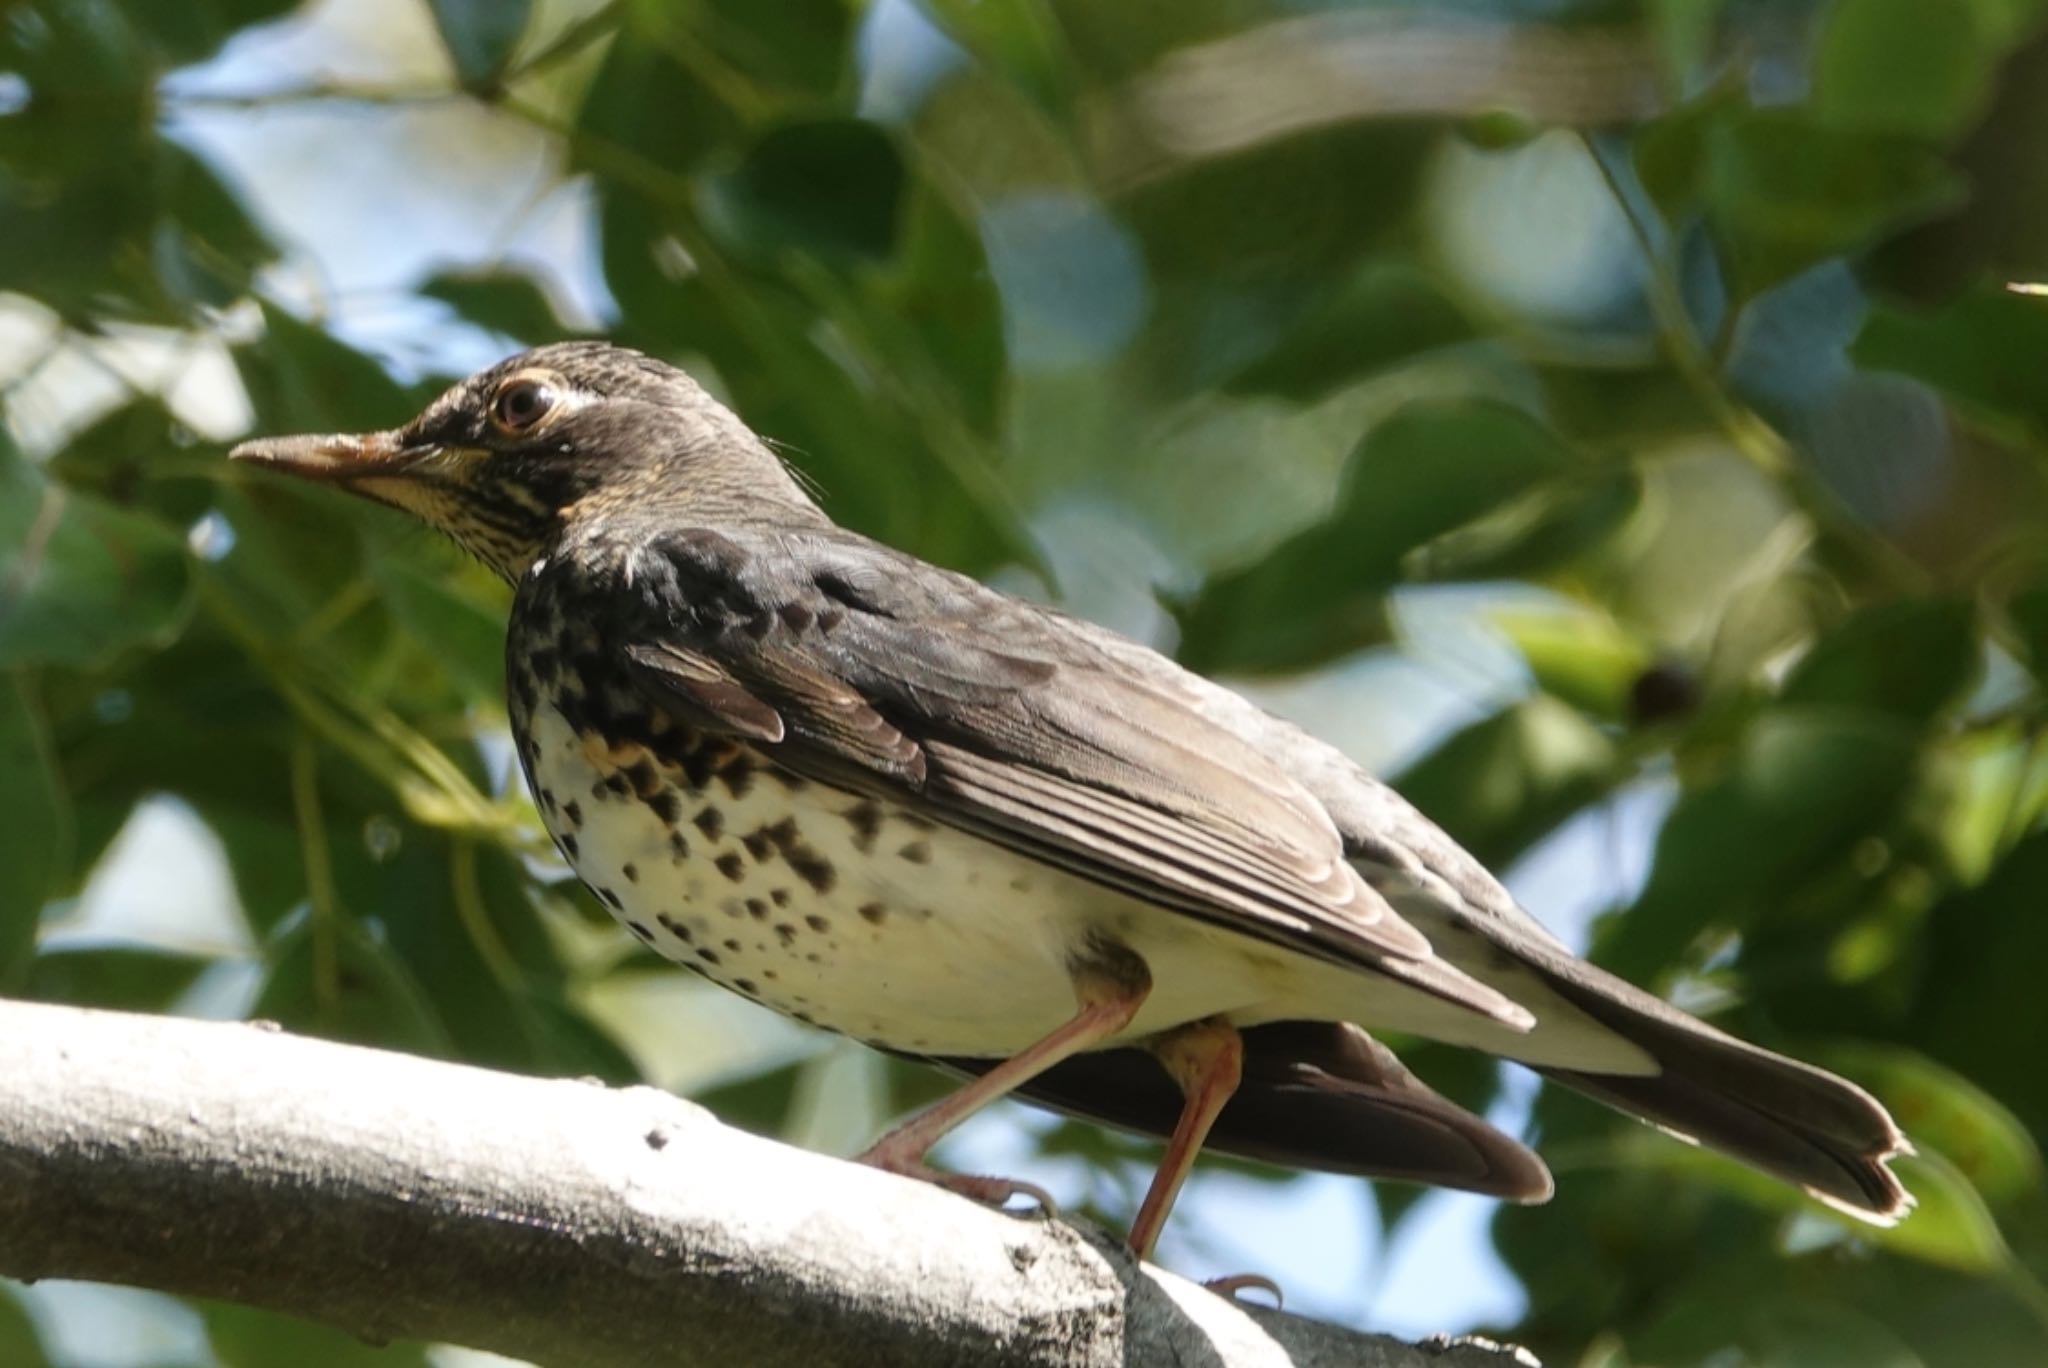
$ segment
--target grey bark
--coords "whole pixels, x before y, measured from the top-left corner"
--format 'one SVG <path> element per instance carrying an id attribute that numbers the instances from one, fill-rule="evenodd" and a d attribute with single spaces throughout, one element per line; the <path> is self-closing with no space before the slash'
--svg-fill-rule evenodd
<path id="1" fill-rule="evenodd" d="M 552 1365 L 976 1365 L 1426 1368 L 1504 1368 L 1531 1360 L 1478 1342 L 1414 1346 L 1235 1304 L 1154 1267 L 1137 1265 L 1108 1237 L 1058 1221 L 1002 1214 L 917 1183 L 749 1136 L 721 1125 L 701 1108 L 654 1089 L 534 1079 L 299 1037 L 246 1024 L 197 1022 L 0 1001 L 0 1276 L 82 1278 L 231 1300 L 329 1323 L 374 1341 L 402 1338 L 454 1342 Z"/>

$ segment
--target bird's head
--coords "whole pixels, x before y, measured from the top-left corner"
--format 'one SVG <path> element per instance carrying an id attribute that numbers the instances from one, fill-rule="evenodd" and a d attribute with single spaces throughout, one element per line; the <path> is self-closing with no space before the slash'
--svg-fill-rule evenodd
<path id="1" fill-rule="evenodd" d="M 780 460 L 749 428 L 680 370 L 638 352 L 602 343 L 578 342 L 546 346 L 513 357 L 454 386 L 403 427 L 383 431 L 258 439 L 236 446 L 229 457 L 341 488 L 417 515 L 515 583 L 567 527 L 583 515 L 621 509 L 657 510 L 680 517 L 781 513 L 794 522 L 822 517 Z"/>

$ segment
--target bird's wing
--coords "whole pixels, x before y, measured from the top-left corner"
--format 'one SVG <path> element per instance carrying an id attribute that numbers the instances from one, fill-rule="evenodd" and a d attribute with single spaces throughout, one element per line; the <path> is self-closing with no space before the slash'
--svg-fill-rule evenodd
<path id="1" fill-rule="evenodd" d="M 1315 797 L 1251 740 L 1188 706 L 1181 692 L 1106 655 L 1082 625 L 833 528 L 676 530 L 635 551 L 626 569 L 643 612 L 616 643 L 644 692 L 691 725 L 746 741 L 791 770 L 858 791 L 880 792 L 921 812 L 1123 892 L 1298 951 L 1387 973 L 1520 1029 L 1530 1024 L 1523 1009 L 1433 956 L 1430 945 L 1351 865 L 1340 833 Z"/>

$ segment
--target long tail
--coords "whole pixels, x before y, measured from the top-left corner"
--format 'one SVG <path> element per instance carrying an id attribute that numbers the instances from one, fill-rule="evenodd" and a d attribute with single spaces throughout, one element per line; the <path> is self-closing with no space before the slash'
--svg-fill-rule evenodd
<path id="1" fill-rule="evenodd" d="M 1653 1075 L 1621 1076 L 1545 1066 L 1541 1072 L 1581 1092 L 1679 1136 L 1727 1153 L 1801 1188 L 1831 1207 L 1874 1224 L 1890 1226 L 1911 1210 L 1914 1201 L 1888 1167 L 1888 1161 L 1913 1149 L 1886 1110 L 1863 1090 L 1837 1076 L 1730 1037 L 1651 996 L 1582 962 L 1538 967 L 1554 991 L 1653 1057 L 1662 1071 Z"/>

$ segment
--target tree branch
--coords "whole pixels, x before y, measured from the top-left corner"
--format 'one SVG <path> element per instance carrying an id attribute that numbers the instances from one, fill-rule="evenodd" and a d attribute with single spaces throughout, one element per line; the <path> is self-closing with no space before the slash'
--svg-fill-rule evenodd
<path id="1" fill-rule="evenodd" d="M 1075 1365 L 1292 1365 L 1296 1368 L 1508 1368 L 1529 1359 L 1476 1343 L 1415 1347 L 1236 1304 L 1130 1258 L 1110 1239 L 1063 1223 L 1001 1214 L 929 1187 L 724 1128 L 703 1109 L 653 1089 L 531 1079 L 235 1025 L 0 1002 L 0 1274 L 22 1278 L 75 1277 L 238 1301 L 332 1324 L 377 1342 L 398 1337 L 448 1341 L 577 1368 L 641 1365 Z"/>

